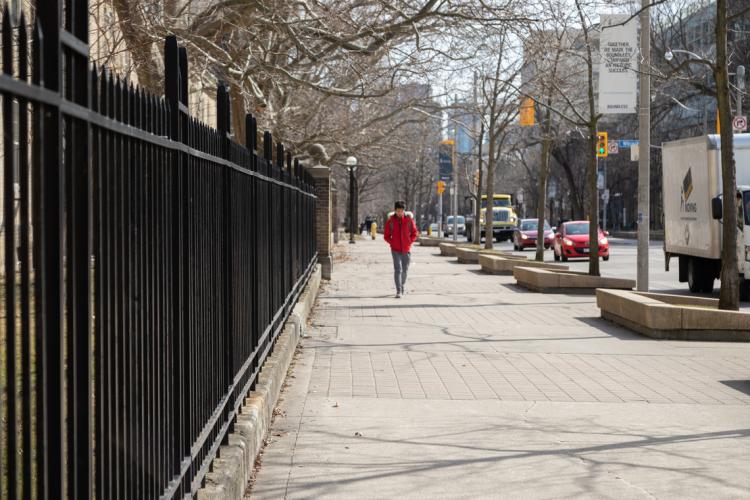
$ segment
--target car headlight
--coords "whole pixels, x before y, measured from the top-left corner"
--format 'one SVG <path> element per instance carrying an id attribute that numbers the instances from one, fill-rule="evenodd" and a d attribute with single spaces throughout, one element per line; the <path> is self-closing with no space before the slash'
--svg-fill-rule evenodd
<path id="1" fill-rule="evenodd" d="M 524 240 L 528 239 L 528 236 L 526 234 L 522 234 L 521 237 Z"/>
<path id="2" fill-rule="evenodd" d="M 574 244 L 571 239 L 565 238 L 563 240 L 564 245 L 569 246 L 574 246 Z"/>
<path id="3" fill-rule="evenodd" d="M 608 239 L 606 237 L 599 239 L 599 243 L 602 245 L 607 245 L 608 243 Z"/>

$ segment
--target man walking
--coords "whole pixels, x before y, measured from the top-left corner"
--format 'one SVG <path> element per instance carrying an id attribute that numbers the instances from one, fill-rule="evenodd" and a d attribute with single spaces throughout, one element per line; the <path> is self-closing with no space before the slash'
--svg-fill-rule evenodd
<path id="1" fill-rule="evenodd" d="M 397 291 L 396 298 L 401 298 L 405 291 L 404 287 L 407 277 L 408 268 L 410 263 L 410 252 L 411 246 L 418 236 L 416 226 L 413 218 L 405 214 L 405 203 L 398 200 L 395 204 L 395 212 L 387 221 L 384 228 L 384 240 L 390 244 L 394 267 L 394 279 Z"/>

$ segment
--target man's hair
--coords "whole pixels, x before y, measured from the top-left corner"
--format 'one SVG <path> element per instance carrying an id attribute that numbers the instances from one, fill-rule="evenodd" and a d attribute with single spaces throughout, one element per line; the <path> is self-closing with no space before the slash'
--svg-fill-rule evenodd
<path id="1" fill-rule="evenodd" d="M 394 209 L 405 209 L 405 203 L 402 201 L 396 201 L 395 204 Z"/>

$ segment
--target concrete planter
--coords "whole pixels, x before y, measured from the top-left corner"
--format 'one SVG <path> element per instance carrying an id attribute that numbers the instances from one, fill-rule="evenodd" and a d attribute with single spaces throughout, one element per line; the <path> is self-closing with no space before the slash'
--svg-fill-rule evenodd
<path id="1" fill-rule="evenodd" d="M 509 275 L 513 274 L 513 270 L 517 267 L 522 267 L 561 270 L 567 270 L 568 266 L 535 261 L 524 258 L 520 258 L 515 256 L 502 256 L 489 253 L 479 253 L 478 262 L 482 266 L 482 271 L 490 274 Z"/>
<path id="2" fill-rule="evenodd" d="M 425 237 L 420 237 L 419 240 L 420 246 L 434 247 L 438 247 L 440 243 L 444 241 L 445 240 L 435 237 L 423 236 Z"/>
<path id="3" fill-rule="evenodd" d="M 524 261 L 528 261 L 529 260 L 528 256 L 521 256 L 515 255 L 509 251 L 504 251 L 492 249 L 481 249 L 480 253 L 488 255 L 492 255 L 502 257 L 509 259 L 512 259 Z"/>
<path id="4" fill-rule="evenodd" d="M 457 251 L 458 245 L 451 243 L 444 242 L 439 244 L 440 252 L 442 256 L 454 257 L 457 255 Z"/>
<path id="5" fill-rule="evenodd" d="M 533 291 L 546 293 L 561 292 L 592 292 L 598 288 L 624 289 L 629 290 L 635 286 L 635 281 L 628 279 L 597 276 L 591 276 L 586 273 L 562 270 L 554 270 L 517 266 L 512 270 L 518 284 Z"/>
<path id="6" fill-rule="evenodd" d="M 456 251 L 456 256 L 459 263 L 468 264 L 474 264 L 478 263 L 480 252 L 481 247 L 474 245 L 467 245 L 465 246 L 459 246 Z"/>
<path id="7" fill-rule="evenodd" d="M 705 298 L 665 294 L 600 289 L 596 291 L 597 301 L 602 317 L 651 338 L 662 339 L 713 341 L 750 341 L 750 312 L 724 311 L 718 309 L 718 300 Z"/>

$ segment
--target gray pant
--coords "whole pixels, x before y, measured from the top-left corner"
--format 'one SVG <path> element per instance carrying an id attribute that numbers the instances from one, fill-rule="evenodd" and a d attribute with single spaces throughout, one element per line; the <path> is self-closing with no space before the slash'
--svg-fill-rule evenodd
<path id="1" fill-rule="evenodd" d="M 410 252 L 404 253 L 392 251 L 392 255 L 394 267 L 394 281 L 396 286 L 397 292 L 403 292 L 404 287 L 407 277 L 408 269 L 410 262 Z"/>

